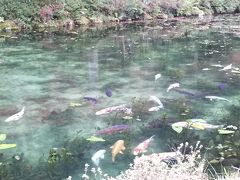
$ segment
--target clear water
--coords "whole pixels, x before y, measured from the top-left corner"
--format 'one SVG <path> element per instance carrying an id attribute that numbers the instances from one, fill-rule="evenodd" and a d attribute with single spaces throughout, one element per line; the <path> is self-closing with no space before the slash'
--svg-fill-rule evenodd
<path id="1" fill-rule="evenodd" d="M 234 120 L 228 119 L 231 108 L 240 106 L 240 74 L 218 70 L 222 68 L 210 66 L 214 64 L 228 65 L 232 64 L 234 68 L 240 68 L 240 20 L 238 16 L 223 16 L 215 18 L 212 22 L 195 24 L 190 20 L 160 22 L 153 24 L 123 25 L 117 28 L 110 28 L 105 30 L 91 29 L 87 31 L 78 30 L 78 35 L 69 32 L 47 33 L 35 33 L 31 35 L 21 35 L 17 38 L 1 38 L 0 49 L 0 75 L 1 79 L 0 88 L 0 131 L 7 134 L 6 143 L 17 143 L 17 148 L 1 150 L 2 156 L 0 160 L 4 162 L 19 154 L 22 160 L 11 160 L 17 165 L 12 170 L 14 179 L 63 179 L 71 175 L 75 179 L 80 179 L 85 163 L 92 165 L 91 157 L 98 149 L 106 149 L 105 159 L 101 160 L 100 166 L 104 172 L 114 176 L 126 169 L 134 157 L 131 152 L 136 145 L 155 134 L 155 138 L 148 148 L 148 153 L 170 151 L 170 148 L 182 142 L 189 141 L 193 143 L 200 139 L 207 148 L 209 140 L 216 139 L 217 131 L 199 131 L 193 130 L 179 134 L 172 130 L 170 126 L 154 128 L 149 127 L 149 122 L 167 117 L 169 123 L 185 120 L 189 118 L 202 118 L 212 124 L 222 124 L 240 126 Z M 73 154 L 72 163 L 52 167 L 47 164 L 50 149 L 64 147 Z M 128 124 L 132 128 L 127 132 L 101 136 L 107 141 L 91 143 L 85 140 L 99 130 L 117 124 Z M 95 112 L 103 108 L 124 104 L 133 108 L 134 115 L 132 120 L 125 120 L 115 113 L 104 115 L 96 116 Z M 115 163 L 111 163 L 111 152 L 110 147 L 117 139 L 124 139 L 126 143 L 126 150 L 124 155 L 118 155 Z M 144 107 L 154 106 L 153 102 L 148 101 L 150 95 L 154 95 L 160 98 L 165 108 L 155 112 L 149 112 L 140 108 L 141 102 L 145 102 Z M 26 108 L 24 116 L 18 121 L 7 123 L 3 120 L 19 111 L 24 105 Z M 211 101 L 204 99 L 205 95 L 212 95 L 226 98 L 232 102 L 220 101 Z M 165 92 L 169 85 L 179 81 L 182 93 L 173 90 Z M 84 96 L 95 97 L 98 101 L 96 105 L 84 100 Z M 112 97 L 106 96 L 105 92 L 107 88 L 111 89 Z M 70 103 L 81 103 L 80 107 L 71 107 Z M 154 75 L 161 73 L 162 77 L 155 81 Z M 196 97 L 189 95 L 183 92 L 194 93 Z M 211 70 L 202 70 L 207 67 Z M 218 141 L 224 141 L 223 137 Z"/>

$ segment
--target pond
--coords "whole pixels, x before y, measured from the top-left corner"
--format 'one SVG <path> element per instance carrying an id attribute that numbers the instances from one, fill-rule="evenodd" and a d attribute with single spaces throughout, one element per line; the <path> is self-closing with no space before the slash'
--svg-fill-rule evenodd
<path id="1" fill-rule="evenodd" d="M 15 37 L 2 37 L 0 45 L 0 75 L 1 79 L 0 88 L 0 132 L 8 135 L 3 143 L 17 144 L 15 148 L 1 150 L 1 177 L 7 179 L 65 179 L 70 175 L 75 179 L 81 179 L 85 162 L 94 167 L 91 156 L 100 149 L 106 150 L 105 158 L 100 160 L 99 165 L 104 173 L 114 176 L 128 168 L 134 157 L 132 151 L 137 145 L 150 137 L 154 136 L 147 149 L 147 154 L 171 151 L 181 143 L 186 141 L 195 144 L 199 139 L 204 146 L 204 152 L 208 151 L 206 156 L 210 161 L 225 157 L 225 165 L 240 164 L 240 155 L 238 151 L 240 147 L 239 132 L 240 96 L 239 90 L 240 86 L 240 21 L 239 16 L 220 16 L 202 20 L 196 19 L 185 19 L 162 21 L 152 23 L 124 24 L 103 29 L 94 28 L 86 30 L 77 28 L 74 32 L 67 31 L 34 33 L 30 34 L 19 34 Z M 181 132 L 176 132 L 171 125 L 188 119 L 199 120 L 210 125 L 218 125 L 217 128 L 183 128 Z M 118 154 L 113 164 L 110 147 L 119 139 L 125 140 L 125 149 L 124 154 Z M 24 113 L 19 120 L 6 122 L 7 118 L 20 111 L 25 107 Z M 231 134 L 219 134 L 219 129 L 232 125 Z M 112 108 L 113 112 L 104 114 L 96 113 L 102 109 L 123 105 L 119 108 Z M 88 140 L 91 136 L 101 137 L 106 141 Z M 158 102 L 154 97 L 160 98 L 163 108 Z M 124 126 L 126 129 L 117 129 Z M 154 111 L 149 111 L 152 106 Z M 111 127 L 104 131 L 99 131 Z"/>

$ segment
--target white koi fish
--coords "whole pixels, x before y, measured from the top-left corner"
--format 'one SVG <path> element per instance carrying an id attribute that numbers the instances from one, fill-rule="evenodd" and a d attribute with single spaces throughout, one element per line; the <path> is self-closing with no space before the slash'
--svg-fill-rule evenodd
<path id="1" fill-rule="evenodd" d="M 204 71 L 208 71 L 212 69 L 206 68 L 201 69 Z"/>
<path id="2" fill-rule="evenodd" d="M 159 106 L 154 107 L 149 108 L 148 112 L 149 111 L 152 112 L 153 111 L 157 111 L 162 107 Z"/>
<path id="3" fill-rule="evenodd" d="M 232 69 L 232 64 L 231 64 L 229 65 L 228 65 L 218 71 L 224 71 Z"/>
<path id="4" fill-rule="evenodd" d="M 127 114 L 132 114 L 132 110 L 129 108 L 127 108 L 125 104 L 121 105 L 112 107 L 110 107 L 100 110 L 95 113 L 97 115 L 107 114 L 112 112 L 115 111 L 122 111 L 126 113 Z"/>
<path id="5" fill-rule="evenodd" d="M 153 101 L 157 103 L 159 108 L 163 108 L 163 105 L 159 98 L 155 96 L 150 96 L 149 100 Z"/>
<path id="6" fill-rule="evenodd" d="M 148 150 L 146 150 L 148 147 L 150 142 L 153 141 L 153 137 L 156 135 L 154 135 L 152 136 L 146 140 L 142 142 L 134 148 L 133 153 L 135 155 L 137 155 L 141 153 L 144 153 Z"/>
<path id="7" fill-rule="evenodd" d="M 209 66 L 216 67 L 223 67 L 223 65 L 219 64 L 213 64 Z"/>
<path id="8" fill-rule="evenodd" d="M 221 100 L 229 102 L 231 101 L 227 99 L 222 97 L 214 96 L 206 96 L 204 97 L 211 100 L 209 101 L 216 100 Z"/>
<path id="9" fill-rule="evenodd" d="M 72 176 L 67 176 L 69 177 L 65 180 L 72 180 Z"/>
<path id="10" fill-rule="evenodd" d="M 6 122 L 16 121 L 20 119 L 20 117 L 21 119 L 24 114 L 25 108 L 24 106 L 21 111 L 7 118 L 5 121 Z"/>
<path id="11" fill-rule="evenodd" d="M 174 84 L 170 84 L 167 90 L 168 93 L 171 89 L 180 87 L 180 84 L 178 83 L 172 83 Z"/>
<path id="12" fill-rule="evenodd" d="M 99 166 L 100 159 L 104 159 L 104 155 L 106 151 L 107 150 L 102 149 L 93 154 L 93 156 L 91 158 L 93 162 L 96 166 Z"/>
<path id="13" fill-rule="evenodd" d="M 155 77 L 155 81 L 161 77 L 161 74 L 156 74 Z"/>

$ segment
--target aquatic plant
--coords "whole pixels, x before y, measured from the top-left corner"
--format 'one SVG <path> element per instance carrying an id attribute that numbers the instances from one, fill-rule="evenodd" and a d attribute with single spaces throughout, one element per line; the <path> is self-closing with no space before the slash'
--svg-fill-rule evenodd
<path id="1" fill-rule="evenodd" d="M 156 177 L 160 177 L 167 180 L 177 179 L 184 180 L 193 180 L 198 179 L 207 180 L 208 178 L 207 174 L 204 170 L 204 165 L 205 161 L 201 160 L 200 151 L 202 148 L 198 141 L 195 147 L 191 146 L 186 142 L 181 144 L 177 149 L 176 154 L 173 159 L 166 158 L 161 158 L 161 153 L 158 154 L 144 155 L 140 157 L 135 157 L 133 164 L 130 164 L 129 169 L 122 173 L 116 177 L 111 177 L 103 173 L 101 169 L 96 169 L 92 168 L 89 173 L 89 165 L 86 163 L 85 168 L 82 178 L 86 180 L 92 177 L 100 177 L 104 180 L 124 180 L 129 179 L 127 180 L 148 179 L 156 179 Z M 187 149 L 191 149 L 189 153 L 187 153 Z M 167 162 L 166 159 L 170 159 Z"/>
<path id="2" fill-rule="evenodd" d="M 217 176 L 217 178 L 215 179 L 220 180 L 235 180 L 240 179 L 240 169 L 235 167 L 232 167 L 231 170 L 226 170 L 224 167 L 223 170 L 224 170 L 222 174 Z"/>
<path id="3" fill-rule="evenodd" d="M 148 101 L 149 103 L 148 99 L 144 98 L 139 98 L 136 97 L 132 98 L 132 111 L 134 115 L 139 117 L 140 118 L 147 113 L 148 113 L 149 106 Z"/>
<path id="4" fill-rule="evenodd" d="M 11 148 L 16 147 L 16 144 L 0 144 L 0 150 L 3 149 L 7 149 Z M 7 135 L 5 134 L 0 134 L 0 141 L 4 141 L 5 140 Z"/>
<path id="5" fill-rule="evenodd" d="M 173 79 L 177 79 L 178 80 L 182 79 L 184 75 L 184 71 L 180 70 L 182 69 L 176 68 L 167 68 L 165 73 L 167 73 L 165 74 Z"/>
<path id="6" fill-rule="evenodd" d="M 47 160 L 48 168 L 45 170 L 47 170 L 49 178 L 54 177 L 64 177 L 68 175 L 69 170 L 75 166 L 76 166 L 76 158 L 74 158 L 74 154 L 67 149 L 65 148 L 57 149 L 59 148 L 52 148 L 51 150 L 50 148 L 49 155 Z"/>

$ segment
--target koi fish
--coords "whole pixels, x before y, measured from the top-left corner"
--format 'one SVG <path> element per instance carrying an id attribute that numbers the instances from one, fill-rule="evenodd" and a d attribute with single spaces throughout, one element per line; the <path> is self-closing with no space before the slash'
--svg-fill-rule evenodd
<path id="1" fill-rule="evenodd" d="M 218 71 L 224 71 L 232 69 L 232 64 L 230 64 L 221 69 Z"/>
<path id="2" fill-rule="evenodd" d="M 108 88 L 107 87 L 105 94 L 109 97 L 113 96 L 112 95 L 112 91 Z"/>
<path id="3" fill-rule="evenodd" d="M 115 158 L 118 153 L 123 154 L 123 151 L 126 149 L 124 145 L 124 140 L 119 140 L 115 142 L 114 145 L 113 144 L 110 148 L 112 149 L 112 162 L 115 162 Z"/>
<path id="4" fill-rule="evenodd" d="M 92 155 L 91 159 L 96 166 L 99 166 L 100 159 L 104 159 L 104 155 L 106 151 L 107 150 L 102 149 L 93 154 L 93 157 Z"/>
<path id="5" fill-rule="evenodd" d="M 97 103 L 97 99 L 92 97 L 84 96 L 83 99 L 84 99 L 91 102 L 95 104 Z"/>
<path id="6" fill-rule="evenodd" d="M 156 74 L 155 77 L 155 81 L 161 77 L 161 74 Z"/>
<path id="7" fill-rule="evenodd" d="M 168 93 L 171 89 L 175 88 L 179 88 L 180 86 L 180 84 L 178 83 L 172 83 L 174 84 L 170 84 L 167 90 Z"/>
<path id="8" fill-rule="evenodd" d="M 65 180 L 72 180 L 72 176 L 67 176 L 69 177 Z"/>
<path id="9" fill-rule="evenodd" d="M 135 155 L 137 155 L 141 153 L 145 153 L 147 148 L 148 148 L 149 144 L 153 139 L 153 137 L 156 135 L 154 135 L 152 136 L 146 140 L 142 142 L 134 148 L 133 153 Z"/>
<path id="10" fill-rule="evenodd" d="M 24 114 L 25 108 L 25 106 L 24 106 L 21 111 L 7 118 L 5 121 L 6 122 L 16 121 L 20 119 L 20 117 L 21 119 Z"/>
<path id="11" fill-rule="evenodd" d="M 206 122 L 205 120 L 201 119 L 187 119 L 189 120 L 177 122 L 172 124 L 172 129 L 179 133 L 181 133 L 183 129 L 184 128 L 200 130 L 209 129 L 217 129 L 223 127 L 222 125 L 213 125 Z"/>
<path id="12" fill-rule="evenodd" d="M 129 125 L 114 125 L 114 126 L 100 130 L 95 133 L 97 135 L 109 134 L 113 134 L 118 132 L 122 132 L 128 130 L 130 128 Z"/>
<path id="13" fill-rule="evenodd" d="M 231 101 L 227 99 L 222 97 L 214 96 L 206 96 L 204 97 L 211 100 L 209 101 L 216 100 L 221 100 L 229 102 Z"/>
<path id="14" fill-rule="evenodd" d="M 209 66 L 216 67 L 223 67 L 223 65 L 219 64 L 213 64 Z"/>
<path id="15" fill-rule="evenodd" d="M 158 104 L 159 108 L 163 108 L 163 105 L 159 98 L 155 96 L 150 96 L 149 100 L 156 102 Z"/>
<path id="16" fill-rule="evenodd" d="M 97 111 L 96 114 L 97 115 L 107 114 L 112 112 L 115 111 L 121 111 L 127 114 L 132 114 L 132 110 L 129 108 L 127 108 L 125 104 L 124 105 L 114 106 L 115 107 L 110 107 Z"/>
<path id="17" fill-rule="evenodd" d="M 154 106 L 156 107 L 152 107 L 147 110 L 151 112 L 153 111 L 157 111 L 162 107 L 158 106 Z"/>

